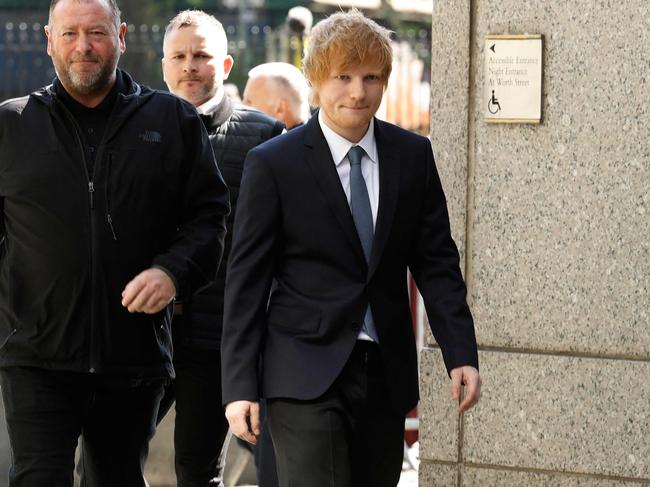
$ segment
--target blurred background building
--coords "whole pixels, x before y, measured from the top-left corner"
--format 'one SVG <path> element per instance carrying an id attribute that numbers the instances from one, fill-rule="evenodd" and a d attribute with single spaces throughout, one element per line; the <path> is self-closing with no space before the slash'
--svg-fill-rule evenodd
<path id="1" fill-rule="evenodd" d="M 382 109 L 382 117 L 424 133 L 428 133 L 432 2 L 419 0 L 350 0 L 344 1 L 322 0 L 307 2 L 287 0 L 123 0 L 119 4 L 128 27 L 126 43 L 127 50 L 120 64 L 140 82 L 156 88 L 166 89 L 161 74 L 162 40 L 167 21 L 178 11 L 188 8 L 198 8 L 213 14 L 224 24 L 229 40 L 229 51 L 236 63 L 229 79 L 241 92 L 245 84 L 247 72 L 253 67 L 264 62 L 283 61 L 299 66 L 303 46 L 311 26 L 309 16 L 316 22 L 323 17 L 341 8 L 356 6 L 382 24 L 395 32 L 396 65 L 385 105 Z M 47 22 L 48 0 L 0 0 L 0 100 L 21 96 L 51 82 L 55 72 L 45 49 L 46 40 L 42 28 Z M 289 17 L 289 11 L 297 13 Z"/>

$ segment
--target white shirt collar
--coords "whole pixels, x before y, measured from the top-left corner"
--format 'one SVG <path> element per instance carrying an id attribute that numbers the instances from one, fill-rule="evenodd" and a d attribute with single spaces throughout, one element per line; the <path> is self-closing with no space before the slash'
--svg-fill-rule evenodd
<path id="1" fill-rule="evenodd" d="M 371 161 L 375 163 L 378 161 L 376 143 L 374 135 L 374 119 L 370 122 L 368 130 L 358 143 L 354 143 L 346 139 L 327 126 L 323 118 L 322 110 L 318 111 L 318 121 L 327 143 L 329 147 L 336 166 L 340 165 L 345 159 L 350 148 L 355 145 L 361 146 L 364 150 Z"/>
<path id="2" fill-rule="evenodd" d="M 206 115 L 210 114 L 217 106 L 222 100 L 225 94 L 225 90 L 222 86 L 217 89 L 216 94 L 210 99 L 201 105 L 197 107 L 198 114 Z"/>

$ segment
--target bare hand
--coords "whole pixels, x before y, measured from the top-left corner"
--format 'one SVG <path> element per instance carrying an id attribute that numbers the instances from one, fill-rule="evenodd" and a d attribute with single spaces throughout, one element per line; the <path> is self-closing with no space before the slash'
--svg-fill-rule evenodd
<path id="1" fill-rule="evenodd" d="M 471 366 L 463 366 L 452 369 L 451 374 L 452 399 L 459 401 L 461 389 L 461 384 L 466 386 L 466 394 L 458 409 L 459 412 L 465 412 L 475 405 L 479 400 L 481 392 L 481 379 L 478 370 Z"/>
<path id="2" fill-rule="evenodd" d="M 252 444 L 257 444 L 260 433 L 259 402 L 243 401 L 235 401 L 227 404 L 225 411 L 225 415 L 229 423 L 230 429 L 235 436 Z"/>
<path id="3" fill-rule="evenodd" d="M 128 309 L 130 313 L 140 312 L 151 314 L 157 313 L 170 303 L 176 294 L 176 290 L 172 280 L 164 271 L 156 268 L 150 268 L 140 273 L 128 283 L 122 293 L 122 305 Z"/>

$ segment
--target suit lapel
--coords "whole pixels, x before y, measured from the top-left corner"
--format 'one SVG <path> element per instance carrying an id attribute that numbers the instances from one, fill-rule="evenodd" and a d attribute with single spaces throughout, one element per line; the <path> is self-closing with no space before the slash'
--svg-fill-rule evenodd
<path id="1" fill-rule="evenodd" d="M 377 146 L 379 162 L 379 204 L 372 251 L 369 266 L 368 280 L 372 277 L 378 265 L 390 234 L 398 196 L 400 180 L 400 168 L 398 150 L 383 130 L 381 122 L 375 119 L 375 135 Z"/>
<path id="2" fill-rule="evenodd" d="M 345 235 L 361 262 L 366 265 L 362 247 L 354 223 L 346 196 L 341 184 L 329 147 L 318 123 L 318 115 L 314 114 L 307 123 L 305 130 L 306 161 L 312 172 L 325 200 L 337 219 Z"/>

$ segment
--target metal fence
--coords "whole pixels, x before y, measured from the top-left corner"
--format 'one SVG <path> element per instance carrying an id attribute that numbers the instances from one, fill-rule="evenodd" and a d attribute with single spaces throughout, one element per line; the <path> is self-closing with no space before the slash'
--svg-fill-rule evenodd
<path id="1" fill-rule="evenodd" d="M 23 95 L 44 84 L 55 76 L 50 59 L 46 52 L 46 44 L 42 25 L 37 22 L 7 22 L 0 27 L 0 99 Z"/>

